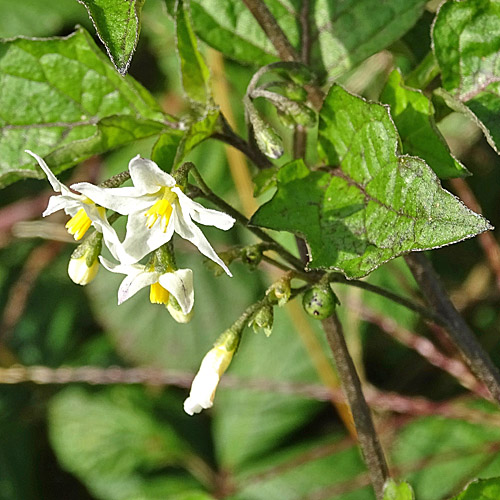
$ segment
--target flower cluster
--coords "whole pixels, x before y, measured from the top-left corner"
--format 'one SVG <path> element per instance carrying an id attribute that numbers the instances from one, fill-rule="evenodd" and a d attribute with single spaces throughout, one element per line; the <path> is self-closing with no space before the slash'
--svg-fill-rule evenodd
<path id="1" fill-rule="evenodd" d="M 173 176 L 163 171 L 152 161 L 137 156 L 129 162 L 129 171 L 133 186 L 127 187 L 102 187 L 86 182 L 77 183 L 67 187 L 58 180 L 41 157 L 30 151 L 25 151 L 36 159 L 55 191 L 60 194 L 51 197 L 43 217 L 62 209 L 71 218 L 65 226 L 76 240 L 80 240 L 92 225 L 99 234 L 99 238 L 89 238 L 73 253 L 68 270 L 71 278 L 78 284 L 87 284 L 96 274 L 99 260 L 105 268 L 112 272 L 126 275 L 119 288 L 118 299 L 119 305 L 145 286 L 150 286 L 150 299 L 152 303 L 164 304 L 177 321 L 185 322 L 190 319 L 194 303 L 193 274 L 190 269 L 177 269 L 173 255 L 168 247 L 174 233 L 194 244 L 201 253 L 222 267 L 227 274 L 231 276 L 229 269 L 214 250 L 196 223 L 213 226 L 225 230 L 231 228 L 235 221 L 227 214 L 206 208 L 189 198 Z M 107 218 L 107 209 L 128 217 L 125 238 L 121 241 Z M 112 262 L 100 256 L 102 241 L 117 262 Z M 144 265 L 138 262 L 149 254 L 149 261 Z"/>

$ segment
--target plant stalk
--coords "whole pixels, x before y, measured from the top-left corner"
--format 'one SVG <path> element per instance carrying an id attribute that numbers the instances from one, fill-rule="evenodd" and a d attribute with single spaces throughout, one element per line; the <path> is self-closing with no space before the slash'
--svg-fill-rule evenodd
<path id="1" fill-rule="evenodd" d="M 350 407 L 358 436 L 358 440 L 365 463 L 368 469 L 377 500 L 382 500 L 384 484 L 390 476 L 386 460 L 375 430 L 370 410 L 363 394 L 360 381 L 345 341 L 342 326 L 336 313 L 321 322 L 333 355 L 343 391 Z"/>
<path id="2" fill-rule="evenodd" d="M 281 59 L 285 61 L 299 61 L 299 56 L 291 44 L 287 37 L 266 5 L 262 0 L 242 0 L 245 4 L 259 24 L 273 45 Z"/>
<path id="3" fill-rule="evenodd" d="M 469 327 L 453 305 L 447 293 L 426 256 L 418 252 L 414 252 L 405 257 L 406 262 L 429 304 L 442 319 L 448 333 L 476 377 L 484 383 L 495 400 L 500 404 L 500 373 Z"/>

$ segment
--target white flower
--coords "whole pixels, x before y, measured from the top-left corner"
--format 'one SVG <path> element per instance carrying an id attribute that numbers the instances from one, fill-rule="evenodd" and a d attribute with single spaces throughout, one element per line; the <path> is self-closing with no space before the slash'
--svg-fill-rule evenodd
<path id="1" fill-rule="evenodd" d="M 204 409 L 212 408 L 216 389 L 218 385 L 220 378 L 231 362 L 235 349 L 230 350 L 224 345 L 217 345 L 207 353 L 203 359 L 199 370 L 192 383 L 190 394 L 184 403 L 184 411 L 190 415 L 195 413 L 199 413 Z"/>
<path id="2" fill-rule="evenodd" d="M 129 162 L 129 170 L 134 186 L 103 189 L 96 186 L 77 184 L 74 187 L 100 205 L 113 210 L 123 215 L 128 215 L 127 232 L 120 251 L 119 260 L 125 264 L 131 264 L 139 261 L 142 257 L 155 250 L 170 240 L 175 232 L 195 245 L 201 253 L 221 266 L 230 277 L 230 271 L 211 246 L 195 222 L 205 225 L 211 225 L 223 230 L 231 228 L 236 221 L 227 214 L 206 208 L 186 196 L 173 177 L 159 168 L 153 161 L 142 158 L 138 155 Z"/>
<path id="3" fill-rule="evenodd" d="M 85 195 L 72 192 L 72 191 L 58 180 L 41 157 L 30 150 L 24 151 L 34 157 L 46 175 L 55 192 L 61 193 L 60 195 L 52 196 L 49 200 L 48 206 L 42 215 L 45 217 L 61 209 L 67 214 L 72 217 L 66 225 L 69 233 L 73 235 L 76 240 L 80 240 L 92 225 L 103 234 L 104 240 L 113 255 L 117 257 L 117 249 L 120 244 L 116 231 L 112 227 L 107 220 L 104 207 L 96 205 L 95 201 Z M 102 188 L 86 183 L 79 183 L 78 186 L 92 186 L 97 190 Z M 75 183 L 71 188 L 82 193 Z"/>
<path id="4" fill-rule="evenodd" d="M 122 303 L 146 286 L 150 286 L 150 302 L 158 304 L 168 304 L 170 292 L 175 297 L 184 315 L 189 315 L 193 307 L 194 302 L 193 274 L 191 269 L 181 269 L 174 271 L 160 272 L 139 264 L 114 264 L 100 256 L 101 262 L 105 268 L 114 273 L 119 273 L 127 275 L 120 285 L 118 292 L 118 304 Z"/>

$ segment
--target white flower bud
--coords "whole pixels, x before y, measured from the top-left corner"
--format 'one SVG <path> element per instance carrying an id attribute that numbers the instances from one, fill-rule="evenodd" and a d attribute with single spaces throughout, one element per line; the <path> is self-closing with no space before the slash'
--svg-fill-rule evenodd
<path id="1" fill-rule="evenodd" d="M 74 250 L 69 261 L 68 268 L 68 275 L 74 283 L 81 285 L 86 285 L 94 279 L 99 269 L 99 262 L 98 258 L 102 248 L 102 243 L 103 237 L 102 233 L 96 231 Z"/>
<path id="2" fill-rule="evenodd" d="M 86 285 L 92 281 L 95 277 L 98 271 L 99 267 L 99 263 L 97 259 L 89 266 L 87 262 L 87 258 L 84 254 L 83 256 L 77 258 L 71 257 L 68 266 L 68 272 L 69 276 L 74 283 L 81 285 Z"/>
<path id="3" fill-rule="evenodd" d="M 184 411 L 190 415 L 201 412 L 203 409 L 207 409 L 212 407 L 216 389 L 222 375 L 226 370 L 230 363 L 236 349 L 228 350 L 227 345 L 217 345 L 207 353 L 203 359 L 199 370 L 193 381 L 189 397 L 184 401 Z"/>

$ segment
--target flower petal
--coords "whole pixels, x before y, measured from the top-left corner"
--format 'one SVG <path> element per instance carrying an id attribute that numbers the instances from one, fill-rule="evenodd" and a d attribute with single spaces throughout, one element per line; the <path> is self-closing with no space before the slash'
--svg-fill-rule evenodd
<path id="1" fill-rule="evenodd" d="M 126 278 L 122 282 L 118 291 L 118 303 L 119 305 L 139 291 L 142 288 L 158 281 L 159 273 L 155 272 L 149 272 L 145 271 L 145 266 L 139 264 L 129 265 L 125 265 L 121 263 L 114 263 L 99 255 L 99 259 L 102 265 L 108 270 L 114 273 L 127 274 Z"/>
<path id="2" fill-rule="evenodd" d="M 142 193 L 155 193 L 160 188 L 165 186 L 170 187 L 175 186 L 175 180 L 172 176 L 160 169 L 156 163 L 151 160 L 142 158 L 138 155 L 129 162 L 129 169 L 134 186 Z"/>
<path id="3" fill-rule="evenodd" d="M 183 212 L 188 212 L 192 219 L 196 222 L 206 225 L 214 226 L 223 230 L 228 230 L 234 225 L 235 219 L 227 214 L 219 211 L 206 208 L 202 205 L 194 201 L 184 194 L 180 188 L 172 188 L 172 191 L 176 193 L 179 199 L 179 202 L 182 208 Z"/>
<path id="4" fill-rule="evenodd" d="M 138 291 L 147 286 L 157 282 L 159 277 L 159 272 L 149 272 L 145 271 L 140 273 L 127 276 L 122 282 L 119 288 L 118 293 L 118 303 L 119 305 L 137 293 Z"/>
<path id="5" fill-rule="evenodd" d="M 193 273 L 191 269 L 179 269 L 179 270 L 162 274 L 159 278 L 159 283 L 175 297 L 182 310 L 183 314 L 187 315 L 192 310 L 194 303 Z"/>
<path id="6" fill-rule="evenodd" d="M 36 159 L 39 165 L 46 175 L 54 191 L 61 192 L 63 187 L 67 189 L 55 176 L 50 169 L 44 160 L 40 156 L 29 150 L 25 150 L 26 154 L 27 153 Z"/>
<path id="7" fill-rule="evenodd" d="M 185 218 L 183 213 L 180 211 L 175 211 L 172 215 L 175 219 L 175 231 L 183 238 L 191 242 L 198 248 L 201 253 L 221 266 L 227 274 L 231 277 L 231 273 L 225 264 L 216 253 L 202 232 L 189 218 Z"/>
<path id="8" fill-rule="evenodd" d="M 72 196 L 58 195 L 54 195 L 49 198 L 48 206 L 42 215 L 45 217 L 53 213 L 62 209 L 67 214 L 71 216 L 75 215 L 82 206 L 82 201 L 76 198 L 77 195 Z"/>
<path id="9" fill-rule="evenodd" d="M 127 215 L 137 211 L 147 210 L 158 199 L 154 195 L 142 193 L 134 187 L 104 188 L 85 182 L 72 184 L 71 188 L 79 191 L 95 203 L 101 206 L 115 211 L 123 215 Z"/>
<path id="10" fill-rule="evenodd" d="M 114 273 L 124 274 L 131 275 L 139 274 L 145 270 L 145 266 L 138 264 L 127 265 L 120 263 L 114 263 L 103 257 L 99 255 L 99 259 L 104 268 Z"/>
<path id="11" fill-rule="evenodd" d="M 88 204 L 87 202 L 83 207 L 96 230 L 102 233 L 105 244 L 115 259 L 118 259 L 121 243 L 116 232 L 107 219 L 105 215 L 102 215 L 103 209 L 100 210 L 94 203 Z"/>
<path id="12" fill-rule="evenodd" d="M 136 262 L 149 253 L 155 250 L 170 240 L 172 236 L 174 228 L 173 222 L 168 225 L 165 233 L 160 226 L 159 221 L 150 229 L 146 224 L 146 218 L 142 212 L 138 213 L 133 213 L 128 216 L 126 237 L 121 245 L 119 259 L 122 263 L 130 264 Z"/>

